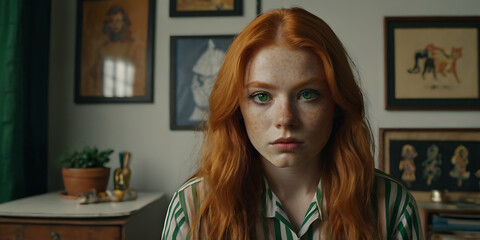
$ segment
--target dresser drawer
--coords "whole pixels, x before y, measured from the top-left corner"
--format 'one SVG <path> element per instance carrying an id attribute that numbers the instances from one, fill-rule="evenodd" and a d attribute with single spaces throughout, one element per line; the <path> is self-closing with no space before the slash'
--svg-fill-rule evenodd
<path id="1" fill-rule="evenodd" d="M 59 197 L 60 192 L 52 192 L 0 204 L 0 240 L 23 240 L 27 239 L 40 240 L 62 239 L 73 240 L 80 239 L 97 240 L 159 240 L 161 236 L 163 217 L 167 210 L 169 200 L 164 198 L 162 193 L 139 192 L 137 200 L 131 201 L 80 205 L 75 201 L 63 199 Z"/>
<path id="2" fill-rule="evenodd" d="M 39 240 L 58 240 L 73 239 L 84 240 L 116 240 L 121 239 L 121 226 L 92 226 L 86 225 L 82 226 L 74 225 L 39 224 L 0 224 L 0 240 L 28 240 L 32 239 Z"/>

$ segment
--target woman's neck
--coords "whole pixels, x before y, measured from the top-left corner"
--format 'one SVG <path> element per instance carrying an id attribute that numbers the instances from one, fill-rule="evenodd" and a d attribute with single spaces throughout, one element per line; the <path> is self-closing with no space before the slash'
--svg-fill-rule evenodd
<path id="1" fill-rule="evenodd" d="M 296 194 L 304 194 L 314 192 L 316 191 L 320 177 L 319 169 L 320 165 L 320 160 L 313 161 L 309 164 L 304 164 L 300 166 L 280 168 L 273 165 L 266 160 L 262 160 L 265 173 L 265 176 L 267 179 L 270 187 L 275 193 L 278 197 L 283 196 L 290 196 Z"/>
<path id="2" fill-rule="evenodd" d="M 320 180 L 319 166 L 320 162 L 318 158 L 310 163 L 300 166 L 280 168 L 273 165 L 268 160 L 263 160 L 264 170 L 269 186 L 279 199 L 292 225 L 297 233 L 298 233 L 308 208 L 316 192 L 317 187 Z"/>

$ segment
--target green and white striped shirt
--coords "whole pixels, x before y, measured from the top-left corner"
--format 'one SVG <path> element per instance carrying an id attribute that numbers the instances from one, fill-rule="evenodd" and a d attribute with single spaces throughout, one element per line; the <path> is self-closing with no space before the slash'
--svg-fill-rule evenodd
<path id="1" fill-rule="evenodd" d="M 418 215 L 416 203 L 411 194 L 404 188 L 402 184 L 388 175 L 380 171 L 375 170 L 375 182 L 378 207 L 377 209 L 381 228 L 382 239 L 423 239 L 422 231 Z M 294 229 L 287 216 L 279 200 L 269 187 L 265 178 L 262 188 L 262 213 L 258 218 L 256 225 L 256 239 L 318 239 L 323 230 L 322 225 L 324 218 L 324 214 L 322 214 L 322 209 L 329 209 L 322 197 L 322 192 L 321 183 L 319 183 L 316 193 L 308 209 L 303 222 L 298 233 Z M 199 194 L 204 188 L 203 178 L 193 178 L 187 182 L 175 193 L 169 206 L 163 229 L 162 239 L 190 239 L 189 229 L 199 208 L 201 200 Z"/>

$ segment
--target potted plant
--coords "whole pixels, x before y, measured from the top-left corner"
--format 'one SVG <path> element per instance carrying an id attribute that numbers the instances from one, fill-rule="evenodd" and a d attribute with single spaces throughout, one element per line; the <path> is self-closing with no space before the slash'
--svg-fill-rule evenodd
<path id="1" fill-rule="evenodd" d="M 85 146 L 80 151 L 74 150 L 66 153 L 59 157 L 58 163 L 62 168 L 62 175 L 66 191 L 68 196 L 77 196 L 78 194 L 85 193 L 94 188 L 97 192 L 104 192 L 108 183 L 110 168 L 105 167 L 105 164 L 109 162 L 110 158 L 109 157 L 115 150 L 109 149 L 100 152 L 97 147 Z"/>

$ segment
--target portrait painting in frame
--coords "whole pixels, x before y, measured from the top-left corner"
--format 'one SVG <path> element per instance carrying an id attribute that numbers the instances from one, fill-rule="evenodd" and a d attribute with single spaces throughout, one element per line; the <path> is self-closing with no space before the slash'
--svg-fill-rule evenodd
<path id="1" fill-rule="evenodd" d="M 215 35 L 213 36 L 171 36 L 170 42 L 171 46 L 170 59 L 171 68 L 170 73 L 170 126 L 172 130 L 193 130 L 201 128 L 201 123 L 206 119 L 208 112 L 208 99 L 217 74 L 223 62 L 226 53 L 230 45 L 233 41 L 234 35 Z"/>
<path id="2" fill-rule="evenodd" d="M 154 0 L 78 0 L 77 19 L 77 33 L 75 75 L 75 103 L 108 103 L 153 102 L 153 44 Z"/>
<path id="3" fill-rule="evenodd" d="M 243 0 L 170 0 L 170 17 L 189 17 L 194 16 L 198 17 L 205 16 L 239 16 L 243 15 Z"/>
<path id="4" fill-rule="evenodd" d="M 386 74 L 386 109 L 393 110 L 467 110 L 480 109 L 479 56 L 479 43 L 480 17 L 385 17 Z"/>

